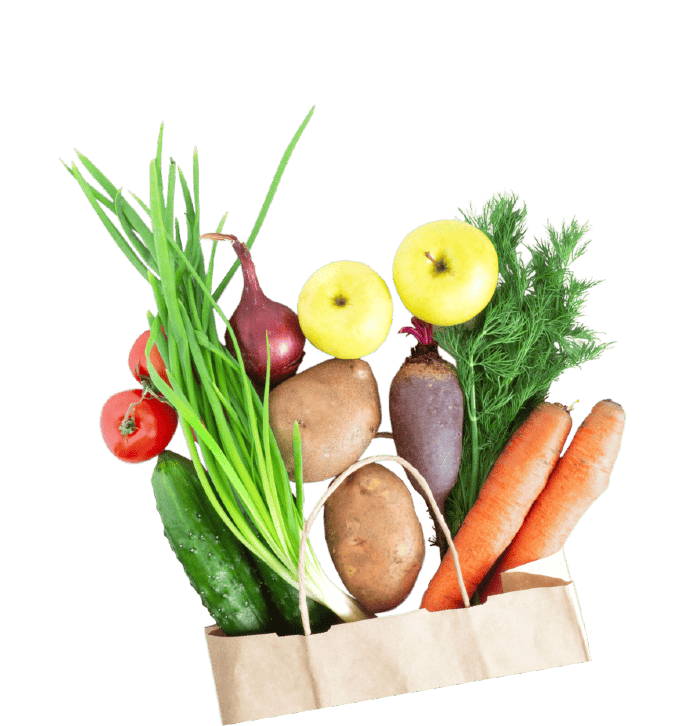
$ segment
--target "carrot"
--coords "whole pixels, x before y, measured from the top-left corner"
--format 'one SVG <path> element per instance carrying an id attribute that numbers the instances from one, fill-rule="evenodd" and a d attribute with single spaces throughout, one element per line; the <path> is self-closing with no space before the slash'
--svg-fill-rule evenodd
<path id="1" fill-rule="evenodd" d="M 500 573 L 551 555 L 560 550 L 578 521 L 589 507 L 608 487 L 611 471 L 619 451 L 625 420 L 624 410 L 619 404 L 607 399 L 597 403 L 578 429 L 571 443 L 553 471 L 546 485 L 527 515 L 519 531 L 502 556 L 495 571 L 482 596 L 483 603 L 489 595 L 502 593 Z"/>
<path id="2" fill-rule="evenodd" d="M 472 595 L 518 531 L 529 509 L 545 485 L 557 462 L 572 425 L 569 411 L 560 404 L 543 403 L 538 405 L 514 433 L 501 453 L 488 476 L 475 503 L 466 517 L 454 540 L 460 566 L 468 596 Z M 423 596 L 421 607 L 431 611 L 464 607 L 451 552 L 448 551 Z"/>

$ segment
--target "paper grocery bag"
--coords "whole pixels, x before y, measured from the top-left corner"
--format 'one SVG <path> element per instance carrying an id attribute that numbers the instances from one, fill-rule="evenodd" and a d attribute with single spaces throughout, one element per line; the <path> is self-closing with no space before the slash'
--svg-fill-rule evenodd
<path id="1" fill-rule="evenodd" d="M 216 625 L 205 629 L 223 724 L 230 724 L 402 694 L 588 661 L 590 657 L 581 612 L 562 550 L 552 556 L 502 574 L 503 594 L 491 596 L 484 604 L 462 609 L 431 612 L 424 610 L 335 625 L 323 633 L 279 637 L 276 633 L 250 636 L 227 637 Z M 305 630 L 309 633 L 305 602 L 304 559 L 306 535 L 324 502 L 356 467 L 375 461 L 396 460 L 412 472 L 434 504 L 426 483 L 413 467 L 397 457 L 379 456 L 360 461 L 335 480 L 313 510 L 304 527 L 299 560 L 300 601 Z M 438 508 L 433 508 L 455 555 L 451 535 Z"/>
<path id="2" fill-rule="evenodd" d="M 215 625 L 205 629 L 223 724 L 229 724 L 481 680 L 588 661 L 590 657 L 579 606 L 562 551 L 556 555 L 503 574 L 504 593 L 490 597 L 484 605 L 432 613 L 425 610 L 336 625 L 324 633 L 281 637 L 274 634 L 226 637 Z"/>

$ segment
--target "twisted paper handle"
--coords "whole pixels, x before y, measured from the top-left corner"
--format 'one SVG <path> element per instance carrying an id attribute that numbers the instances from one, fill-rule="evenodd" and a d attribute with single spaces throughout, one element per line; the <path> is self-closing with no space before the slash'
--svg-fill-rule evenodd
<path id="1" fill-rule="evenodd" d="M 349 475 L 361 467 L 365 465 L 382 461 L 390 461 L 400 464 L 412 474 L 421 487 L 429 501 L 432 510 L 446 538 L 453 560 L 456 574 L 465 607 L 471 607 L 463 580 L 456 550 L 454 546 L 450 531 L 426 481 L 420 473 L 408 462 L 399 456 L 389 455 L 377 455 L 359 461 L 352 465 L 336 478 L 317 503 L 305 523 L 301 536 L 298 567 L 299 587 L 299 603 L 305 635 L 311 635 L 308 609 L 306 599 L 305 568 L 305 554 L 308 535 L 315 520 L 327 500 Z"/>

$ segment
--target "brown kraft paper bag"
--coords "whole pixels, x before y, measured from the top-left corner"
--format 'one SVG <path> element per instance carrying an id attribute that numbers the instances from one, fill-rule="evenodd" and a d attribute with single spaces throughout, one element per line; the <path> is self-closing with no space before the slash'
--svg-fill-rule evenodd
<path id="1" fill-rule="evenodd" d="M 250 636 L 226 637 L 215 624 L 205 629 L 222 722 L 230 724 L 419 691 L 588 661 L 590 656 L 580 609 L 563 552 L 502 574 L 503 593 L 489 598 L 483 605 L 436 612 L 423 610 L 334 625 L 326 633 L 310 634 L 305 603 L 304 564 L 305 543 L 310 527 L 327 498 L 353 470 L 367 463 L 384 460 L 396 461 L 412 471 L 426 491 L 428 486 L 412 466 L 395 456 L 378 456 L 360 461 L 337 478 L 320 500 L 305 524 L 299 561 L 300 603 L 306 635 L 280 636 L 274 633 Z M 440 512 L 438 517 L 452 549 L 451 536 Z"/>

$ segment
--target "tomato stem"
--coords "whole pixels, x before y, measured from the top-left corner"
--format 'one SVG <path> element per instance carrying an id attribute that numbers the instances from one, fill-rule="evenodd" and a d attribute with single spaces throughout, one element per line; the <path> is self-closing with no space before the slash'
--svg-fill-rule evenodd
<path id="1" fill-rule="evenodd" d="M 155 398 L 160 401 L 173 408 L 167 399 L 156 390 L 152 382 L 143 380 L 142 383 L 142 394 L 138 401 L 130 404 L 124 417 L 119 427 L 120 432 L 126 441 L 127 437 L 135 431 L 137 427 L 133 414 L 133 409 L 149 396 Z"/>
<path id="2" fill-rule="evenodd" d="M 124 436 L 125 443 L 127 439 L 127 436 L 133 433 L 137 429 L 133 413 L 133 409 L 141 401 L 130 404 L 124 417 L 119 427 L 120 433 Z"/>
<path id="3" fill-rule="evenodd" d="M 169 402 L 157 389 L 151 381 L 148 381 L 148 383 L 144 382 L 142 384 L 142 394 L 141 398 L 139 402 L 148 396 L 151 396 L 164 403 L 171 406 Z"/>

